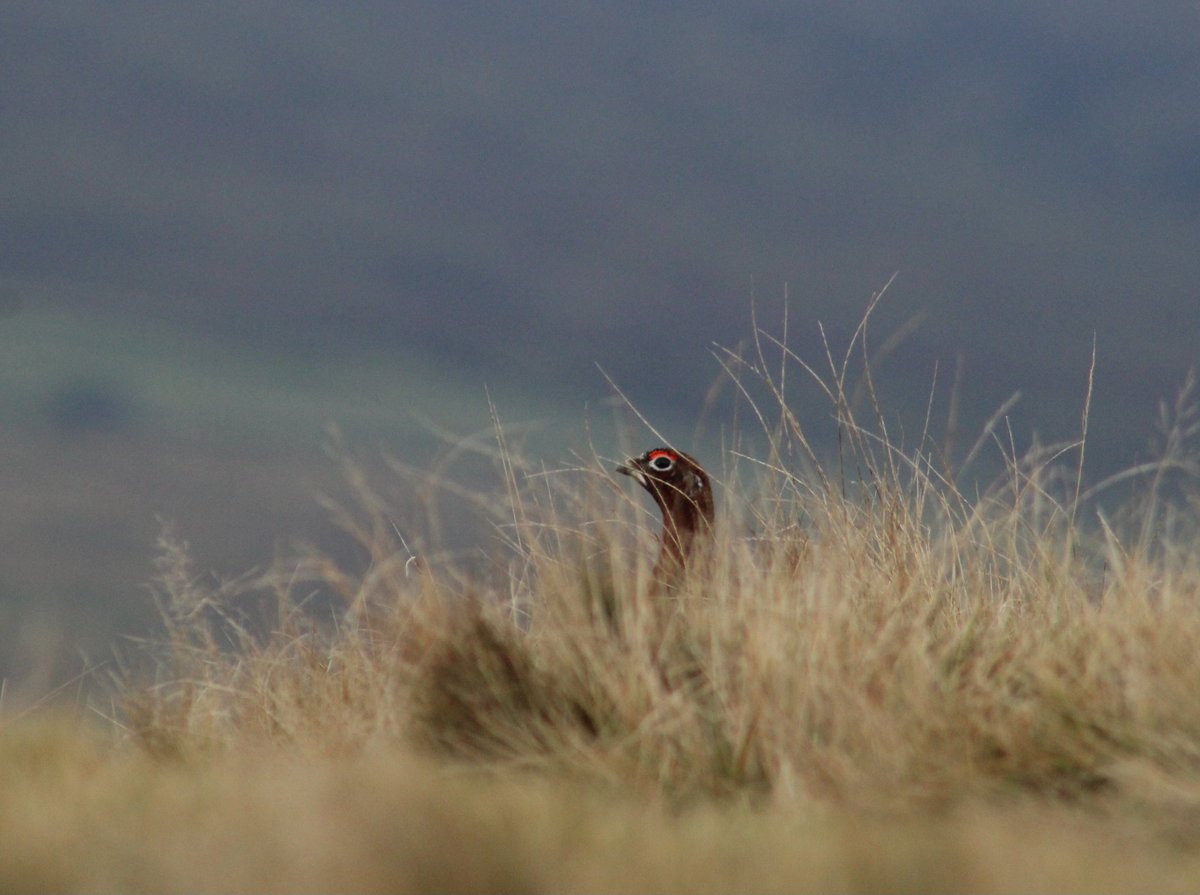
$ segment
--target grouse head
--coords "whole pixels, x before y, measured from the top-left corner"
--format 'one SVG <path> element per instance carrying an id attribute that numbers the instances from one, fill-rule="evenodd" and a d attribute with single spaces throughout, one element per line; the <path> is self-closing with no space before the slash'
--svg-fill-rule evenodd
<path id="1" fill-rule="evenodd" d="M 688 454 L 668 448 L 655 448 L 618 466 L 616 471 L 636 479 L 650 494 L 662 512 L 663 524 L 656 576 L 669 575 L 682 571 L 700 539 L 710 537 L 714 518 L 714 502 L 709 478 L 700 465 Z"/>

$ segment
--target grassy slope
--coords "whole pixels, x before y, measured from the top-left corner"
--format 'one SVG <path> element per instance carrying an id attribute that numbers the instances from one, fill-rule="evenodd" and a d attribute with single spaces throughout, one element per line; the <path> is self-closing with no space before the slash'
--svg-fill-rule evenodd
<path id="1" fill-rule="evenodd" d="M 206 761 L 165 762 L 123 749 L 113 752 L 84 741 L 77 730 L 48 726 L 7 730 L 0 738 L 0 777 L 6 794 L 0 814 L 4 859 L 0 864 L 0 889 L 7 891 L 630 891 L 1194 891 L 1200 863 L 1183 815 L 1194 802 L 1186 794 L 1136 786 L 1156 801 L 1085 808 L 1032 798 L 997 804 L 967 803 L 943 813 L 868 814 L 794 796 L 781 796 L 768 806 L 705 803 L 680 812 L 667 807 L 651 793 L 597 787 L 541 774 L 469 771 L 385 747 L 339 757 L 298 755 L 295 750 L 236 750 Z"/>
<path id="2" fill-rule="evenodd" d="M 508 537 L 491 575 L 470 575 L 429 549 L 412 562 L 389 523 L 394 510 L 349 466 L 361 500 L 343 518 L 371 560 L 350 570 L 317 555 L 238 591 L 204 589 L 179 544 L 164 543 L 160 586 L 167 632 L 156 672 L 126 681 L 99 744 L 79 729 L 11 720 L 0 734 L 2 887 L 27 889 L 686 890 L 1194 890 L 1200 881 L 1200 558 L 1193 548 L 1197 519 L 1153 497 L 1095 526 L 1090 502 L 1078 499 L 1071 459 L 1024 458 L 991 490 L 965 498 L 922 460 L 898 455 L 851 414 L 835 375 L 830 388 L 849 457 L 844 474 L 805 462 L 805 437 L 783 411 L 770 454 L 730 470 L 722 489 L 723 517 L 711 557 L 675 591 L 654 593 L 647 576 L 642 495 L 631 495 L 596 467 L 549 478 L 504 454 L 509 492 L 482 504 Z M 305 597 L 320 583 L 344 602 L 333 626 L 305 611 Z M 1195 474 L 1181 440 L 1157 471 Z"/>
<path id="3" fill-rule="evenodd" d="M 7 679 L 9 700 L 16 685 L 37 696 L 87 665 L 109 660 L 114 637 L 146 631 L 156 620 L 146 589 L 160 517 L 175 522 L 193 545 L 201 568 L 231 576 L 269 561 L 277 546 L 285 550 L 297 541 L 331 541 L 329 521 L 314 497 L 340 489 L 336 468 L 326 455 L 327 425 L 336 424 L 348 440 L 368 451 L 380 445 L 413 463 L 426 463 L 446 449 L 424 424 L 425 420 L 456 434 L 484 428 L 482 439 L 489 441 L 487 399 L 481 378 L 453 376 L 415 354 L 310 354 L 207 341 L 180 329 L 127 315 L 64 309 L 50 292 L 0 322 L 3 380 L 0 384 L 0 484 L 8 510 L 0 521 L 0 679 Z M 542 419 L 556 435 L 566 428 L 552 406 L 540 405 L 501 382 L 491 384 L 511 420 Z"/>

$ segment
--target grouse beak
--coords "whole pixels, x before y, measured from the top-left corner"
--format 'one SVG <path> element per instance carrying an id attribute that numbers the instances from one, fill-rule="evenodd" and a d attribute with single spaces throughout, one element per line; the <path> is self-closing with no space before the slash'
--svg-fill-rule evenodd
<path id="1" fill-rule="evenodd" d="M 641 485 L 645 486 L 646 482 L 645 477 L 641 470 L 637 468 L 632 459 L 616 467 L 616 472 L 629 476 L 638 481 Z"/>

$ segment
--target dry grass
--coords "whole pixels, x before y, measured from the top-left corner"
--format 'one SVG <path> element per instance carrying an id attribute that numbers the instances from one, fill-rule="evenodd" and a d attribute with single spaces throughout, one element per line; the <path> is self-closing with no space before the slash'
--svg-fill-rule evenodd
<path id="1" fill-rule="evenodd" d="M 1186 399 L 1165 415 L 1163 454 L 1119 513 L 1101 515 L 1081 476 L 1083 441 L 1017 457 L 995 440 L 1008 470 L 995 486 L 969 498 L 960 493 L 926 431 L 909 452 L 890 439 L 867 368 L 859 401 L 849 383 L 850 353 L 816 381 L 830 399 L 841 436 L 840 459 L 822 467 L 789 409 L 783 374 L 769 372 L 764 336 L 749 358 L 723 357 L 743 407 L 762 424 L 769 448 L 755 459 L 730 450 L 713 554 L 669 595 L 651 591 L 642 500 L 609 480 L 599 462 L 556 476 L 524 468 L 502 443 L 498 456 L 507 487 L 501 500 L 481 503 L 503 538 L 490 571 L 470 573 L 401 538 L 395 513 L 352 462 L 346 472 L 359 500 L 339 516 L 369 557 L 357 573 L 315 555 L 282 572 L 210 592 L 197 583 L 183 545 L 165 536 L 159 589 L 168 633 L 155 682 L 127 681 L 120 697 L 124 745 L 96 747 L 55 729 L 10 726 L 0 737 L 6 801 L 0 815 L 4 888 L 172 889 L 883 890 L 929 889 L 1194 890 L 1200 882 L 1200 559 L 1187 489 L 1194 476 Z M 328 613 L 305 604 L 314 592 L 333 602 Z M 776 344 L 782 363 L 807 367 Z"/>
<path id="2" fill-rule="evenodd" d="M 1166 819 L 1196 794 L 1150 792 L 1157 801 L 1121 808 L 1080 809 L 1049 799 L 1024 799 L 1000 805 L 966 804 L 941 814 L 915 811 L 894 817 L 781 795 L 768 806 L 704 803 L 680 813 L 648 794 L 592 786 L 545 775 L 472 771 L 391 748 L 368 749 L 347 757 L 311 757 L 290 750 L 238 748 L 203 761 L 165 762 L 140 753 L 86 742 L 77 727 L 9 728 L 0 738 L 2 786 L 0 888 L 6 891 L 927 891 L 932 889 L 967 891 L 1193 891 L 1200 867 L 1193 844 L 1170 841 L 1153 818 L 1185 830 L 1185 817 Z"/>

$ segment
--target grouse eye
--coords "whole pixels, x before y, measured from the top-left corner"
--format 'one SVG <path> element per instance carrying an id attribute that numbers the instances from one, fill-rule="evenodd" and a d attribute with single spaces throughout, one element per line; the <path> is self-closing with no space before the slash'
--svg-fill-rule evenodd
<path id="1" fill-rule="evenodd" d="M 655 452 L 650 455 L 647 464 L 653 470 L 659 472 L 668 472 L 675 466 L 675 458 L 670 454 L 666 452 Z"/>

